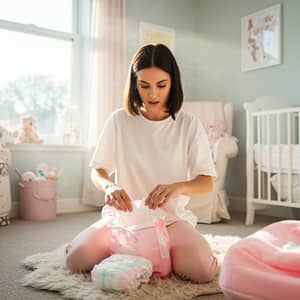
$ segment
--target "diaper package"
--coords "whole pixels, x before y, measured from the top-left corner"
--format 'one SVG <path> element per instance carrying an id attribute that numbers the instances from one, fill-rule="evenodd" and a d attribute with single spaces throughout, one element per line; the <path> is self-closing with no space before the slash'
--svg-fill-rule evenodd
<path id="1" fill-rule="evenodd" d="M 152 274 L 152 263 L 148 260 L 141 257 L 126 255 L 119 254 L 115 254 L 104 260 L 93 268 L 91 272 L 92 280 L 95 285 L 100 288 L 104 290 L 126 290 L 136 288 L 141 285 L 140 284 L 148 282 Z"/>
<path id="2" fill-rule="evenodd" d="M 125 254 L 143 257 L 151 261 L 153 265 L 153 275 L 164 278 L 169 276 L 171 272 L 170 245 L 168 232 L 165 225 L 164 218 L 165 212 L 161 209 L 152 210 L 145 206 L 143 200 L 133 201 L 133 212 L 127 212 L 115 211 L 115 222 L 109 225 L 108 228 L 110 239 L 111 250 L 112 254 Z"/>

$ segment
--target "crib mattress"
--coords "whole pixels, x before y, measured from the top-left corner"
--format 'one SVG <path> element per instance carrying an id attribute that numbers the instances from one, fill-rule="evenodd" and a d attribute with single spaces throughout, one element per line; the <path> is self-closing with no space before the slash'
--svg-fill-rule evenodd
<path id="1" fill-rule="evenodd" d="M 289 159 L 289 154 L 290 152 L 291 168 L 291 173 L 298 174 L 300 173 L 300 144 L 294 144 L 290 146 L 290 151 L 288 145 L 268 145 L 260 144 L 262 145 L 254 144 L 254 158 L 257 165 L 261 164 L 260 165 L 262 171 L 268 172 L 269 168 L 269 162 L 270 164 L 270 171 L 273 173 L 288 173 Z M 261 153 L 260 160 L 259 159 L 259 153 Z"/>

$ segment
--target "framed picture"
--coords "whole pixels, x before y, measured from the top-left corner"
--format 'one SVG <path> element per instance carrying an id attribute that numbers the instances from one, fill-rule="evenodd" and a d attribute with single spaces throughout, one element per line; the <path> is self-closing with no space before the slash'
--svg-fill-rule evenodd
<path id="1" fill-rule="evenodd" d="M 271 66 L 281 64 L 281 5 L 279 4 L 244 17 L 242 17 L 241 24 L 241 68 L 242 72 Z"/>
<path id="2" fill-rule="evenodd" d="M 174 54 L 175 33 L 174 29 L 149 23 L 141 22 L 140 25 L 140 44 L 141 46 L 149 44 L 156 44 L 160 43 L 166 45 Z"/>

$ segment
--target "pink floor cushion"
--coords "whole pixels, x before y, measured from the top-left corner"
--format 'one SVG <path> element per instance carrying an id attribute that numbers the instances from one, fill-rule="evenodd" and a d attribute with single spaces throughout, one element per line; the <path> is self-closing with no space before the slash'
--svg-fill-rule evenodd
<path id="1" fill-rule="evenodd" d="M 243 300 L 247 299 L 256 300 L 300 300 L 300 221 L 280 221 L 272 224 L 243 239 L 230 248 L 224 258 L 219 279 L 219 283 L 221 288 L 228 299 L 237 300 Z"/>

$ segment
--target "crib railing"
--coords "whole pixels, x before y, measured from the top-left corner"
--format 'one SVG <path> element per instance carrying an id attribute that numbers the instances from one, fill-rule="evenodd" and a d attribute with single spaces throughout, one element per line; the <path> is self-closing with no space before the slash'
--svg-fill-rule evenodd
<path id="1" fill-rule="evenodd" d="M 300 107 L 295 108 L 279 109 L 251 112 L 248 116 L 247 125 L 247 135 L 249 134 L 247 141 L 247 148 L 253 150 L 247 151 L 247 162 L 248 166 L 247 171 L 250 178 L 247 183 L 253 202 L 261 204 L 287 206 L 288 207 L 300 207 L 300 165 L 292 165 L 295 161 L 294 154 L 298 152 L 293 151 L 295 146 L 299 147 L 299 156 L 300 154 Z M 299 188 L 296 196 L 292 189 L 294 181 L 299 182 Z M 287 187 L 287 197 L 283 196 L 286 192 Z M 272 180 L 275 182 L 272 187 Z M 285 192 L 283 194 L 283 188 L 285 188 Z M 273 153 L 277 153 L 277 156 Z"/>
<path id="2" fill-rule="evenodd" d="M 256 98 L 253 102 L 245 103 L 247 132 L 246 148 L 247 192 L 246 198 L 247 209 L 246 224 L 253 224 L 254 220 L 255 210 L 268 208 L 272 206 L 283 206 L 297 208 L 292 211 L 294 215 L 300 212 L 300 157 L 295 155 L 300 152 L 300 107 L 296 108 L 287 108 L 287 99 L 282 97 L 266 96 Z M 295 182 L 299 185 L 297 192 L 295 194 Z"/>

